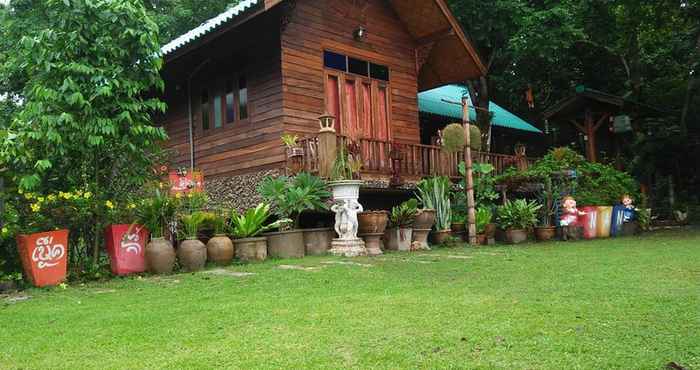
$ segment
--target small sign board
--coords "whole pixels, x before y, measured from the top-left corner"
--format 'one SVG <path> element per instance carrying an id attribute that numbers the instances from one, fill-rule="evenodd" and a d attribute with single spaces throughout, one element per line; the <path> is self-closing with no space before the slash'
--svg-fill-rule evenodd
<path id="1" fill-rule="evenodd" d="M 204 190 L 204 185 L 203 172 L 196 170 L 194 171 L 184 170 L 169 171 L 169 176 L 170 190 L 171 194 L 195 192 L 199 192 Z"/>
<path id="2" fill-rule="evenodd" d="M 619 116 L 615 116 L 613 120 L 613 132 L 616 133 L 624 133 L 632 131 L 631 120 L 629 116 L 625 115 L 621 115 Z"/>

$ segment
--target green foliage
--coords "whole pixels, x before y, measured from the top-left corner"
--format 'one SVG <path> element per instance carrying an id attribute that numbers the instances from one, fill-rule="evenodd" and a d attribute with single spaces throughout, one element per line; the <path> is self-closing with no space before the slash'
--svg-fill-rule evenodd
<path id="1" fill-rule="evenodd" d="M 475 213 L 475 217 L 476 231 L 478 235 L 484 233 L 486 226 L 492 222 L 493 214 L 490 208 L 481 206 L 476 209 Z"/>
<path id="2" fill-rule="evenodd" d="M 292 218 L 294 221 L 294 228 L 300 228 L 300 217 L 303 211 L 315 211 L 328 209 L 324 201 L 332 194 L 327 189 L 326 183 L 320 178 L 307 173 L 302 172 L 293 178 L 289 178 L 284 176 L 274 178 L 270 177 L 265 178 L 258 189 L 264 200 L 273 206 L 275 214 L 281 218 Z"/>
<path id="3" fill-rule="evenodd" d="M 412 198 L 397 206 L 393 207 L 390 214 L 389 219 L 392 227 L 406 228 L 410 228 L 414 222 L 418 211 L 418 199 Z"/>
<path id="4" fill-rule="evenodd" d="M 217 210 L 211 214 L 210 219 L 210 223 L 215 235 L 222 235 L 226 233 L 228 228 L 227 224 L 227 220 L 226 211 L 222 210 Z"/>
<path id="5" fill-rule="evenodd" d="M 537 222 L 537 214 L 541 206 L 535 200 L 529 201 L 522 199 L 518 199 L 514 201 L 506 201 L 505 204 L 497 208 L 497 222 L 502 229 L 527 229 L 533 227 Z"/>
<path id="6" fill-rule="evenodd" d="M 289 134 L 285 134 L 281 136 L 281 140 L 284 145 L 288 148 L 296 148 L 298 145 L 298 139 L 299 139 L 297 135 Z"/>
<path id="7" fill-rule="evenodd" d="M 463 150 L 466 144 L 466 140 L 464 127 L 458 123 L 453 123 L 446 126 L 442 131 L 442 144 L 446 151 L 454 153 Z"/>
<path id="8" fill-rule="evenodd" d="M 451 225 L 451 218 L 450 183 L 449 178 L 442 176 L 422 179 L 417 185 L 417 192 L 416 196 L 424 208 L 436 210 L 436 221 L 435 226 L 437 231 L 449 230 Z"/>
<path id="9" fill-rule="evenodd" d="M 150 231 L 153 238 L 159 238 L 164 236 L 169 223 L 173 221 L 176 213 L 179 207 L 179 203 L 176 198 L 170 197 L 167 191 L 156 186 L 152 191 L 152 195 L 148 196 L 141 200 L 137 206 L 136 211 L 137 218 L 139 223 L 147 227 Z"/>
<path id="10" fill-rule="evenodd" d="M 207 193 L 203 191 L 191 191 L 183 195 L 181 193 L 176 195 L 176 198 L 180 199 L 182 209 L 190 213 L 197 211 L 203 210 L 209 202 L 209 198 Z"/>
<path id="11" fill-rule="evenodd" d="M 238 3 L 238 0 L 144 0 L 149 16 L 159 25 L 160 31 L 160 43 L 164 44 L 200 25 L 202 22 L 215 16 Z"/>
<path id="12" fill-rule="evenodd" d="M 474 163 L 472 168 L 474 187 L 475 205 L 492 208 L 499 197 L 495 187 L 495 179 L 493 175 L 494 167 L 488 163 Z M 462 214 L 466 215 L 467 209 L 465 187 L 466 187 L 464 177 L 466 170 L 465 162 L 460 162 L 458 166 L 458 170 L 462 178 L 460 180 L 457 187 L 452 194 L 452 205 L 453 213 Z"/>
<path id="13" fill-rule="evenodd" d="M 198 237 L 198 233 L 201 227 L 206 220 L 207 214 L 201 211 L 195 211 L 195 212 L 184 214 L 180 216 L 181 229 L 180 230 L 180 239 L 195 239 Z"/>
<path id="14" fill-rule="evenodd" d="M 270 216 L 270 205 L 261 203 L 254 208 L 249 209 L 242 215 L 233 210 L 230 216 L 230 222 L 229 227 L 230 233 L 236 238 L 249 238 L 258 236 L 268 230 L 279 227 L 282 223 L 290 221 L 285 219 L 284 219 L 265 225 Z"/>

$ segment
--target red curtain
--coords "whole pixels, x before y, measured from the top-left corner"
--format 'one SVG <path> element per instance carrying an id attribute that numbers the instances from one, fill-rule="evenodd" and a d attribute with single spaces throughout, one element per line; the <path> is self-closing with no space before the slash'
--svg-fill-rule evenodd
<path id="1" fill-rule="evenodd" d="M 344 134 L 353 140 L 358 139 L 358 112 L 356 88 L 355 81 L 353 80 L 345 80 L 345 104 L 347 115 L 348 122 L 345 126 L 346 130 L 348 130 Z"/>
<path id="2" fill-rule="evenodd" d="M 384 86 L 379 86 L 378 89 L 377 103 L 378 115 L 378 121 L 375 126 L 376 138 L 385 142 L 389 140 L 388 133 L 388 113 L 387 88 Z M 388 144 L 384 144 L 377 154 L 378 154 L 380 165 L 382 167 L 388 167 L 388 151 L 389 149 Z"/>
<path id="3" fill-rule="evenodd" d="M 340 111 L 339 100 L 339 95 L 338 78 L 335 76 L 328 76 L 326 91 L 326 109 L 329 113 L 335 117 L 335 127 L 336 131 L 340 132 L 342 117 Z"/>

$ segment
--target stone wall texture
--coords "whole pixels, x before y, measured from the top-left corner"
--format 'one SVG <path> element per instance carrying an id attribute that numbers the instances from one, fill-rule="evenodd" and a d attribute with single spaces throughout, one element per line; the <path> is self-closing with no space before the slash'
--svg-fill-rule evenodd
<path id="1" fill-rule="evenodd" d="M 243 211 L 248 208 L 254 207 L 263 201 L 256 188 L 266 176 L 279 176 L 283 174 L 282 170 L 275 169 L 263 171 L 250 173 L 229 177 L 223 177 L 209 178 L 205 179 L 205 187 L 210 199 L 210 206 L 228 208 Z"/>

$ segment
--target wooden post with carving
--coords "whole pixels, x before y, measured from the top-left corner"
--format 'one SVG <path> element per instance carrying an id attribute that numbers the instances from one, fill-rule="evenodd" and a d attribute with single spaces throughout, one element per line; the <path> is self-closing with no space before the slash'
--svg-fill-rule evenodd
<path id="1" fill-rule="evenodd" d="M 335 118 L 326 113 L 319 118 L 321 128 L 318 135 L 318 163 L 319 177 L 327 179 L 331 177 L 333 167 L 337 154 L 337 135 L 334 126 L 334 119 Z"/>

